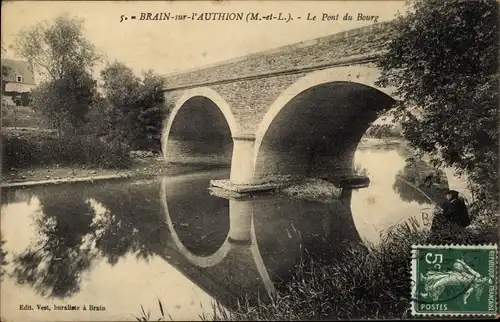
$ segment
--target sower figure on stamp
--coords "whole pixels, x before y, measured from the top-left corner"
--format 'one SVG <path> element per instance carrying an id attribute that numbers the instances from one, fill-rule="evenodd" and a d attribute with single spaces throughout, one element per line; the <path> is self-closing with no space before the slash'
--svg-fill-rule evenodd
<path id="1" fill-rule="evenodd" d="M 436 242 L 445 243 L 452 243 L 457 241 L 457 238 L 471 222 L 467 208 L 463 200 L 458 196 L 458 192 L 454 190 L 450 190 L 446 192 L 446 199 L 440 206 L 436 207 L 432 224 L 430 238 L 429 242 L 436 243 Z"/>

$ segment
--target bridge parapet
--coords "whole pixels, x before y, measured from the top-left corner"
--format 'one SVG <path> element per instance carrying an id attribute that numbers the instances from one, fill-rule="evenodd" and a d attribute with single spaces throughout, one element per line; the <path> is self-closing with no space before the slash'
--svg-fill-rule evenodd
<path id="1" fill-rule="evenodd" d="M 218 63 L 211 66 L 203 67 L 194 70 L 164 76 L 167 84 L 165 90 L 170 91 L 191 88 L 231 80 L 235 81 L 253 76 L 283 72 L 292 69 L 312 67 L 337 62 L 342 59 L 353 56 L 375 56 L 384 50 L 390 41 L 393 30 L 390 21 L 345 31 L 331 35 L 273 49 Z"/>

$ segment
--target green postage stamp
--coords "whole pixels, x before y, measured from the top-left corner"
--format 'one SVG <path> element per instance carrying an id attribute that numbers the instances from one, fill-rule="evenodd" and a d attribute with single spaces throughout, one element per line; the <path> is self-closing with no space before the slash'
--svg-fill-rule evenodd
<path id="1" fill-rule="evenodd" d="M 413 245 L 412 250 L 412 314 L 417 316 L 428 315 L 471 315 L 489 316 L 498 314 L 498 245 Z"/>

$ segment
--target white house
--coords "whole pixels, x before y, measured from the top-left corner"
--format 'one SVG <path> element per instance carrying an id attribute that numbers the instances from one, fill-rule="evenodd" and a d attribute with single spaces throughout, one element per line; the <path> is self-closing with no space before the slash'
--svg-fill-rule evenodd
<path id="1" fill-rule="evenodd" d="M 28 92 L 35 87 L 35 80 L 33 66 L 26 61 L 10 59 L 1 59 L 2 71 L 2 79 L 5 84 L 5 91 L 8 92 L 14 91 L 19 93 Z M 4 70 L 7 73 L 4 77 Z"/>

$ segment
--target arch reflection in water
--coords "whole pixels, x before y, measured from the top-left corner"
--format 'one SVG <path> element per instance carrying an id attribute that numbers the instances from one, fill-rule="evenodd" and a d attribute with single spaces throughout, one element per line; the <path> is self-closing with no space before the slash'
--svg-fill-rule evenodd
<path id="1" fill-rule="evenodd" d="M 273 281 L 279 281 L 278 286 L 293 278 L 299 264 L 310 261 L 318 261 L 329 263 L 343 256 L 352 244 L 359 244 L 361 240 L 353 222 L 350 209 L 350 202 L 351 194 L 349 190 L 341 198 L 321 201 L 301 200 L 286 198 L 265 198 L 255 201 L 255 207 L 259 209 L 259 214 L 254 217 L 258 244 L 266 267 Z"/>
<path id="2" fill-rule="evenodd" d="M 202 255 L 195 249 L 189 249 L 179 235 L 179 230 L 171 219 L 175 216 L 172 205 L 178 202 L 175 195 L 178 194 L 178 186 L 169 188 L 168 178 L 164 178 L 161 183 L 161 197 L 165 214 L 165 220 L 170 231 L 171 237 L 178 251 L 192 264 L 202 269 L 202 275 L 211 275 L 216 283 L 222 284 L 224 288 L 231 289 L 234 296 L 249 295 L 256 295 L 263 287 L 268 295 L 276 293 L 276 288 L 292 276 L 293 269 L 304 259 L 304 255 L 313 256 L 317 259 L 330 260 L 343 253 L 347 245 L 360 242 L 350 211 L 350 192 L 346 193 L 342 199 L 323 202 L 316 202 L 300 200 L 294 200 L 280 196 L 268 195 L 256 195 L 244 197 L 212 196 L 212 199 L 224 200 L 229 206 L 229 229 L 214 222 L 210 229 L 223 231 L 226 237 L 223 243 L 210 254 Z M 199 200 L 201 198 L 191 194 L 191 198 Z M 190 211 L 201 211 L 195 207 Z M 220 298 L 222 294 L 214 294 Z M 206 184 L 203 188 L 208 191 Z"/>
<path id="3" fill-rule="evenodd" d="M 161 182 L 161 198 L 165 215 L 165 220 L 170 232 L 171 237 L 178 251 L 192 264 L 202 269 L 204 275 L 212 275 L 213 279 L 222 284 L 229 294 L 216 294 L 226 302 L 231 297 L 241 298 L 246 295 L 259 294 L 263 286 L 267 295 L 272 295 L 275 291 L 274 286 L 270 279 L 257 246 L 253 218 L 254 211 L 252 200 L 239 200 L 233 199 L 229 200 L 212 196 L 210 202 L 200 203 L 200 197 L 196 198 L 191 194 L 191 199 L 198 199 L 198 205 L 213 204 L 216 199 L 229 204 L 229 230 L 215 222 L 208 228 L 217 231 L 227 231 L 225 240 L 213 253 L 206 255 L 200 255 L 193 249 L 189 249 L 181 239 L 178 230 L 172 220 L 175 211 L 171 205 L 178 202 L 169 199 L 177 199 L 179 186 L 169 189 L 168 178 L 164 177 Z M 206 198 L 208 194 L 207 185 L 198 185 L 205 190 L 203 194 Z M 200 211 L 194 207 L 190 211 Z M 205 245 L 199 244 L 200 249 Z M 200 196 L 200 191 L 196 192 Z"/>

